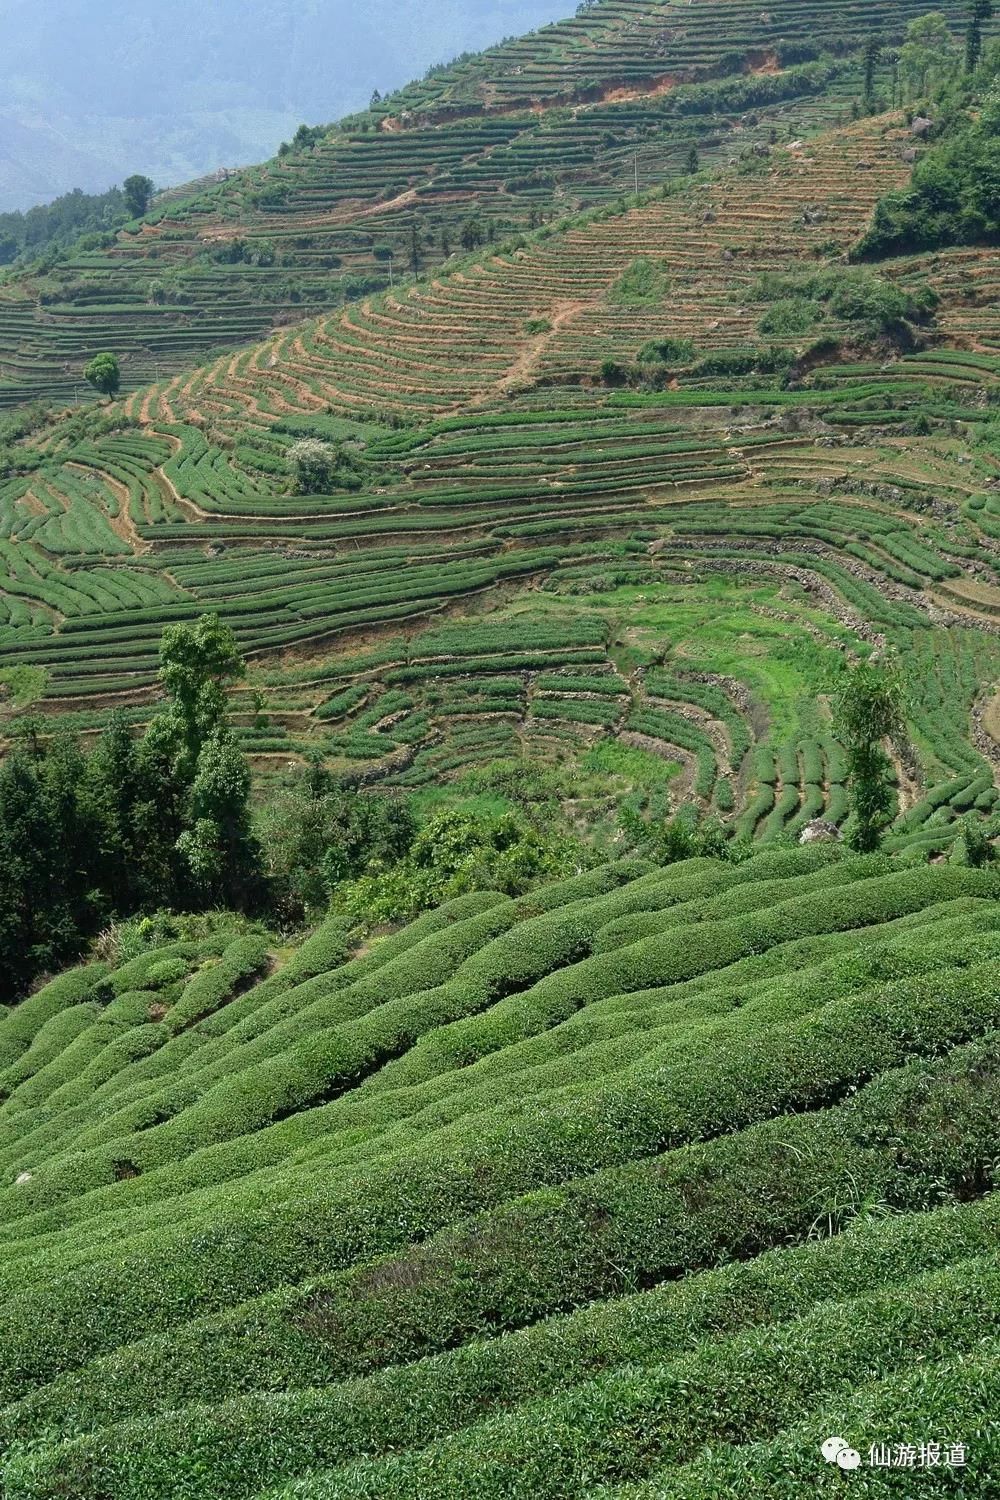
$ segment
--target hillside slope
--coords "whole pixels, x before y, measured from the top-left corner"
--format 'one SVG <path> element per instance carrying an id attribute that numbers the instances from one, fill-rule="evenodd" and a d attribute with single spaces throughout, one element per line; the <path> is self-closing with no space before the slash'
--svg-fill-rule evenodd
<path id="1" fill-rule="evenodd" d="M 380 1496 L 740 1495 L 741 1500 L 841 1491 L 818 1451 L 822 1435 L 837 1430 L 860 1449 L 905 1431 L 913 1409 L 942 1442 L 966 1444 L 968 1484 L 984 1479 L 996 1457 L 998 1223 L 994 1187 L 1000 910 L 997 876 L 959 869 L 894 870 L 882 857 L 844 858 L 816 849 L 779 851 L 735 866 L 702 859 L 659 870 L 623 860 L 516 901 L 493 893 L 461 898 L 349 959 L 337 919 L 278 961 L 264 938 L 227 931 L 67 972 L 0 1022 L 0 1149 L 5 1163 L 0 1382 L 4 1493 L 12 1500 Z"/>
<path id="2" fill-rule="evenodd" d="M 328 120 L 367 107 L 373 89 L 387 90 L 446 59 L 557 18 L 560 0 L 426 0 L 418 14 L 393 0 L 372 0 L 364 7 L 215 2 L 210 8 L 180 0 L 168 8 L 138 8 L 112 0 L 96 11 L 62 0 L 51 0 L 43 12 L 18 0 L 1 0 L 0 12 L 6 43 L 0 65 L 4 149 L 0 153 L 0 211 L 28 207 L 76 187 L 99 192 L 137 170 L 164 184 L 190 180 L 223 165 L 239 165 L 266 157 L 305 120 Z"/>
<path id="3" fill-rule="evenodd" d="M 127 388 L 192 364 L 208 350 L 259 338 L 311 308 L 329 307 L 389 282 L 430 268 L 460 249 L 463 228 L 472 216 L 479 232 L 496 240 L 585 207 L 669 181 L 684 173 L 692 145 L 706 164 L 725 161 L 775 137 L 788 141 L 847 118 L 861 91 L 858 49 L 873 27 L 887 42 L 900 39 L 907 22 L 924 10 L 920 0 L 885 0 L 877 6 L 851 7 L 801 0 L 764 10 L 751 0 L 683 5 L 657 0 L 600 0 L 576 17 L 434 73 L 316 139 L 308 134 L 301 148 L 178 205 L 174 201 L 103 249 L 84 250 L 52 268 L 0 287 L 0 403 L 79 397 L 83 364 L 96 351 L 108 347 L 121 354 Z M 943 7 L 958 32 L 965 25 L 962 0 Z"/>
<path id="4" fill-rule="evenodd" d="M 907 134 L 893 116 L 850 125 L 617 214 L 604 214 L 504 255 L 471 257 L 452 275 L 364 303 L 136 395 L 107 417 L 72 417 L 20 450 L 21 468 L 3 483 L 6 665 L 48 671 L 45 699 L 65 727 L 93 730 L 111 705 L 148 717 L 163 625 L 217 610 L 256 663 L 248 691 L 264 694 L 265 719 L 243 699 L 243 740 L 263 771 L 317 749 L 345 778 L 407 788 L 446 781 L 473 762 L 526 752 L 626 767 L 656 801 L 694 799 L 749 837 L 788 837 L 819 813 L 841 825 L 846 815 L 843 758 L 834 742 L 827 693 L 841 656 L 887 641 L 911 664 L 912 755 L 897 765 L 897 841 L 916 855 L 950 849 L 966 816 L 992 816 L 1000 767 L 995 698 L 1000 675 L 997 466 L 989 441 L 998 369 L 986 315 L 969 303 L 968 252 L 893 266 L 876 278 L 842 267 L 880 192 L 906 179 Z M 339 445 L 344 463 L 328 494 L 289 494 L 289 449 L 304 435 Z M 896 326 L 900 308 L 924 318 L 925 282 L 938 289 L 933 324 Z M 427 630 L 428 617 L 447 613 L 455 621 Z M 958 348 L 975 322 L 978 348 Z"/>

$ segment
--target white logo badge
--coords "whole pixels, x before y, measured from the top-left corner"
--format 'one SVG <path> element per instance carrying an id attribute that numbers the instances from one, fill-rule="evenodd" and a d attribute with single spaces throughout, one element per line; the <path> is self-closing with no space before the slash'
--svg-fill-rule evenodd
<path id="1" fill-rule="evenodd" d="M 851 1447 L 845 1440 L 839 1437 L 832 1436 L 822 1444 L 821 1451 L 827 1463 L 836 1464 L 843 1470 L 851 1471 L 857 1469 L 861 1463 L 861 1457 L 859 1452 Z"/>

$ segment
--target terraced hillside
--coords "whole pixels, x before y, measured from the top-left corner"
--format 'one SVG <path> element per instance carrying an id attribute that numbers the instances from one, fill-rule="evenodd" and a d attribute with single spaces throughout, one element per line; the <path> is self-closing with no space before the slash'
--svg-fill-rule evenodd
<path id="1" fill-rule="evenodd" d="M 112 704 L 147 718 L 162 627 L 212 609 L 232 625 L 254 664 L 242 733 L 263 772 L 315 748 L 346 781 L 410 788 L 440 784 L 474 763 L 527 752 L 612 774 L 611 787 L 657 809 L 692 800 L 747 837 L 786 838 L 820 813 L 840 826 L 848 810 L 827 695 L 841 655 L 888 641 L 910 665 L 912 751 L 898 763 L 896 844 L 920 857 L 951 848 L 967 814 L 991 820 L 997 799 L 998 477 L 991 439 L 998 366 L 986 325 L 977 349 L 963 348 L 980 293 L 965 251 L 891 265 L 888 275 L 846 270 L 841 262 L 885 186 L 906 181 L 908 136 L 893 116 L 861 122 L 609 215 L 502 256 L 471 258 L 459 272 L 355 307 L 136 394 L 109 415 L 73 415 L 28 441 L 20 468 L 3 485 L 5 664 L 47 672 L 46 701 L 65 727 L 95 730 Z M 339 447 L 344 464 L 331 494 L 289 494 L 289 450 L 305 434 Z M 887 297 L 915 310 L 919 347 L 901 353 L 898 329 L 873 327 L 869 302 Z M 929 283 L 939 299 L 930 324 L 923 313 Z"/>
<path id="2" fill-rule="evenodd" d="M 24 336 L 11 396 L 105 334 L 111 275 L 135 356 L 120 401 L 4 418 L 0 476 L 0 970 L 23 998 L 0 1011 L 0 1492 L 8 1500 L 784 1500 L 821 1495 L 991 1497 L 1000 1459 L 997 1119 L 1000 1103 L 1000 361 L 995 252 L 977 246 L 856 265 L 877 202 L 907 184 L 922 139 L 899 110 L 849 118 L 857 31 L 896 27 L 923 7 L 600 2 L 571 22 L 462 65 L 378 107 L 382 128 L 342 130 L 89 256 L 77 269 L 95 324 L 71 346 L 69 304 Z M 360 279 L 388 223 L 448 226 L 504 197 L 523 232 L 353 299 L 330 296 L 331 255 Z M 844 732 L 843 683 L 896 682 L 906 730 L 865 732 L 886 814 L 865 818 L 857 736 Z M 186 363 L 252 284 L 265 289 L 207 364 Z M 314 276 L 319 317 L 272 291 Z M 198 260 L 211 242 L 257 246 L 250 260 Z M 642 190 L 624 200 L 612 179 L 629 156 Z M 857 1454 L 855 1473 L 824 1457 L 835 1434 Z M 574 214 L 539 224 L 571 188 Z M 293 259 L 266 264 L 284 234 Z"/>
<path id="3" fill-rule="evenodd" d="M 667 0 L 600 0 L 577 17 L 444 69 L 327 133 L 306 133 L 302 147 L 180 203 L 174 198 L 103 248 L 81 250 L 52 267 L 0 287 L 0 405 L 36 398 L 74 400 L 85 394 L 82 366 L 93 353 L 108 347 L 122 355 L 126 388 L 136 388 L 167 372 L 191 367 L 212 350 L 248 342 L 315 311 L 427 270 L 461 250 L 463 225 L 499 244 L 534 226 L 674 180 L 688 171 L 693 147 L 702 166 L 723 163 L 844 120 L 861 93 L 858 47 L 872 31 L 890 43 L 923 8 L 919 0 L 886 0 L 864 7 L 793 0 L 763 10 L 754 0 L 685 4 Z M 943 6 L 957 32 L 965 25 L 963 0 Z M 892 92 L 887 67 L 880 86 Z"/>
<path id="4" fill-rule="evenodd" d="M 997 1455 L 997 1215 L 994 1188 L 998 1070 L 1000 887 L 996 874 L 950 867 L 914 869 L 816 848 L 765 853 L 739 866 L 701 859 L 658 869 L 622 859 L 516 901 L 494 893 L 462 897 L 352 956 L 337 918 L 292 952 L 221 922 L 200 938 L 83 966 L 56 979 L 0 1021 L 0 1148 L 4 1159 L 0 1409 L 4 1493 L 10 1500 L 380 1496 L 798 1496 L 839 1492 L 844 1476 L 824 1464 L 818 1446 L 833 1431 L 859 1449 L 910 1440 L 913 1416 L 949 1456 L 923 1477 L 928 1494 L 986 1494 Z M 876 1468 L 861 1493 L 897 1492 Z"/>

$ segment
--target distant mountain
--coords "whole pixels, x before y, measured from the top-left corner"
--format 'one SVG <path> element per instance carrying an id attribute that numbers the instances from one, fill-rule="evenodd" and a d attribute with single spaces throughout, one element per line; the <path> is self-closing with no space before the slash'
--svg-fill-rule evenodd
<path id="1" fill-rule="evenodd" d="M 573 5 L 566 0 L 367 0 L 363 6 L 339 0 L 249 0 L 175 0 L 167 7 L 148 0 L 110 0 L 99 8 L 75 0 L 0 0 L 0 211 L 28 207 L 76 187 L 97 192 L 137 170 L 162 185 L 191 180 L 221 165 L 241 165 L 269 156 L 300 122 L 326 122 L 367 105 L 373 90 L 392 91 L 435 64 L 561 17 Z"/>

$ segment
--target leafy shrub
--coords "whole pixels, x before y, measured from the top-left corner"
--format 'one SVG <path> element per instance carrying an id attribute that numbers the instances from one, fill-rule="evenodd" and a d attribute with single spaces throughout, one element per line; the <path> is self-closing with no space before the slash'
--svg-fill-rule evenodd
<path id="1" fill-rule="evenodd" d="M 663 271 L 659 265 L 647 258 L 638 258 L 632 262 L 612 286 L 607 295 L 610 303 L 626 306 L 641 306 L 657 304 L 661 301 L 667 290 Z"/>
<path id="2" fill-rule="evenodd" d="M 639 364 L 663 363 L 671 365 L 688 364 L 694 359 L 695 353 L 694 343 L 690 339 L 665 337 L 650 340 L 642 346 L 637 357 Z"/>
<path id="3" fill-rule="evenodd" d="M 806 332 L 816 324 L 823 316 L 822 311 L 818 304 L 804 297 L 795 297 L 775 301 L 767 312 L 758 322 L 758 329 L 762 334 L 780 337 L 790 337 Z"/>

